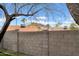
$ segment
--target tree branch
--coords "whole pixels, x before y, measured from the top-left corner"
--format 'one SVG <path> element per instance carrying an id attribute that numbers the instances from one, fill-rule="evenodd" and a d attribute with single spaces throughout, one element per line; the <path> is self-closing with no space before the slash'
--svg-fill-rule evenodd
<path id="1" fill-rule="evenodd" d="M 32 5 L 28 11 L 27 14 L 29 14 L 29 13 L 33 7 L 35 5 Z"/>
<path id="2" fill-rule="evenodd" d="M 24 16 L 32 16 L 32 14 L 13 14 L 9 16 L 13 17 Z"/>
<path id="3" fill-rule="evenodd" d="M 34 15 L 43 9 L 44 8 L 40 8 L 40 9 L 32 13 L 32 15 Z"/>
<path id="4" fill-rule="evenodd" d="M 17 12 L 18 12 L 24 7 L 28 5 L 31 5 L 29 4 L 25 4 L 19 7 Z"/>
<path id="5" fill-rule="evenodd" d="M 13 17 L 24 16 L 33 16 L 34 15 L 43 9 L 43 8 L 40 9 L 31 14 L 17 14 L 19 13 L 15 14 L 15 13 L 11 15 L 9 16 L 13 18 Z"/>
<path id="6" fill-rule="evenodd" d="M 0 7 L 3 11 L 6 17 L 9 15 L 6 8 L 4 8 L 6 7 L 0 4 Z"/>

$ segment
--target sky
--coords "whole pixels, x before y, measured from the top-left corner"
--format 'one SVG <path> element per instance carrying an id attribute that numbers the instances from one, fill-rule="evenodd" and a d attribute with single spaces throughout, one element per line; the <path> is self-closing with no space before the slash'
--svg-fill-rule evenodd
<path id="1" fill-rule="evenodd" d="M 31 23 L 32 22 L 44 24 L 44 25 L 49 24 L 52 26 L 53 26 L 57 23 L 62 23 L 63 26 L 67 25 L 65 26 L 67 26 L 72 23 L 74 23 L 74 21 L 70 14 L 68 9 L 65 3 L 49 3 L 47 4 L 40 4 L 33 8 L 34 11 L 39 9 L 43 7 L 50 8 L 48 9 L 44 9 L 40 11 L 35 15 L 32 17 L 23 17 L 25 16 L 16 17 L 16 19 L 12 21 L 10 25 L 21 25 L 22 23 L 22 21 L 20 21 L 24 18 L 27 19 L 26 24 L 27 25 Z M 10 3 L 6 4 L 8 3 L 4 4 L 6 6 L 6 10 L 7 9 L 9 14 L 12 14 L 14 11 L 13 5 L 14 7 L 14 5 Z M 0 8 L 0 26 L 2 27 L 5 21 L 5 17 L 3 12 Z M 29 9 L 30 8 L 28 5 L 27 7 L 23 7 L 21 11 L 22 13 L 26 13 Z M 20 5 L 18 3 L 19 6 L 16 8 L 18 9 Z"/>

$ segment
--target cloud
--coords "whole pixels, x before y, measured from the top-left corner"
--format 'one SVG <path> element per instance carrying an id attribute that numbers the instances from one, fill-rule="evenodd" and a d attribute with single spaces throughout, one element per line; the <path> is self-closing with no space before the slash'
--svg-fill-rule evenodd
<path id="1" fill-rule="evenodd" d="M 38 16 L 40 17 L 36 17 L 36 19 L 41 20 L 39 19 L 44 20 L 48 18 L 44 16 Z"/>
<path id="2" fill-rule="evenodd" d="M 68 24 L 75 23 L 74 19 L 71 17 L 67 18 L 64 22 L 63 20 L 63 23 L 68 23 L 66 24 L 70 23 Z"/>
<path id="3" fill-rule="evenodd" d="M 33 22 L 36 23 L 45 24 L 43 25 L 50 24 L 51 25 L 56 24 L 56 22 L 46 21 L 46 22 L 43 20 L 38 20 L 40 21 L 36 20 L 28 20 L 27 19 L 26 24 L 29 23 Z"/>
<path id="4" fill-rule="evenodd" d="M 1 23 L 5 22 L 6 19 L 4 18 L 0 18 L 0 22 L 3 22 Z"/>

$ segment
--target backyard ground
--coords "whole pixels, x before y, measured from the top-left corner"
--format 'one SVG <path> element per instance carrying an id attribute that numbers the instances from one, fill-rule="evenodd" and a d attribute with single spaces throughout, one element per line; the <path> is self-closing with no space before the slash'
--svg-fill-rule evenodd
<path id="1" fill-rule="evenodd" d="M 13 51 L 11 50 L 1 49 L 0 52 L 0 56 L 25 56 L 26 54 L 18 52 Z M 27 55 L 28 57 L 28 54 Z"/>

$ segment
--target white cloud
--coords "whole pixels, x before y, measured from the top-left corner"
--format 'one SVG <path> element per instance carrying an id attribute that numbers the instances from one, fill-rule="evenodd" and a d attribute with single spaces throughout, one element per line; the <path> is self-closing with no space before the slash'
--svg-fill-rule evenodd
<path id="1" fill-rule="evenodd" d="M 4 18 L 0 18 L 0 22 L 3 22 L 1 23 L 5 22 L 6 19 Z"/>
<path id="2" fill-rule="evenodd" d="M 48 18 L 44 16 L 38 16 L 40 17 L 36 17 L 36 19 L 40 20 L 44 20 Z"/>
<path id="3" fill-rule="evenodd" d="M 64 21 L 64 23 L 75 23 L 74 19 L 71 17 L 66 19 L 69 21 Z"/>
<path id="4" fill-rule="evenodd" d="M 44 24 L 44 25 L 49 24 L 52 25 L 57 23 L 55 22 L 48 21 L 50 22 L 46 21 L 46 22 L 42 20 L 37 21 L 39 20 L 28 20 L 27 19 L 26 24 L 29 23 L 33 22 L 36 23 Z"/>

